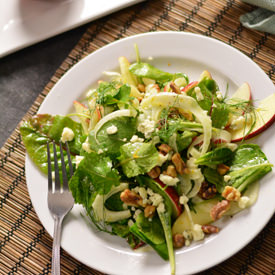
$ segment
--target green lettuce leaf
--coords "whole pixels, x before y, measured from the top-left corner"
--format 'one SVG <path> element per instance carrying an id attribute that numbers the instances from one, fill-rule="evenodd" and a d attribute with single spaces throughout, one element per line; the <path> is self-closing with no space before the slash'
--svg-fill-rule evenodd
<path id="1" fill-rule="evenodd" d="M 72 178 L 71 178 L 69 182 L 69 186 L 75 200 L 75 202 L 84 205 L 87 210 L 91 209 L 92 203 L 97 194 L 106 194 L 110 191 L 112 186 L 116 186 L 120 184 L 119 179 L 118 171 L 112 167 L 112 163 L 109 157 L 97 154 L 93 152 L 89 154 L 86 154 L 84 158 L 80 163 Z"/>
<path id="2" fill-rule="evenodd" d="M 149 172 L 152 168 L 156 166 L 158 162 L 158 152 L 154 145 L 150 143 L 143 143 L 137 142 L 135 143 L 128 143 L 121 146 L 120 150 L 121 154 L 119 158 L 124 174 L 128 177 L 132 177 Z"/>
<path id="3" fill-rule="evenodd" d="M 97 90 L 98 94 L 97 103 L 103 105 L 124 104 L 128 105 L 133 98 L 131 97 L 130 96 L 131 88 L 129 85 L 125 84 L 119 87 L 117 83 L 115 82 L 102 82 Z"/>
<path id="4" fill-rule="evenodd" d="M 230 176 L 230 180 L 228 184 L 230 184 L 241 192 L 247 188 L 250 184 L 258 180 L 271 171 L 273 165 L 269 163 L 265 155 L 261 150 L 259 146 L 255 144 L 243 144 L 238 147 L 230 164 L 230 169 L 228 175 Z"/>
<path id="5" fill-rule="evenodd" d="M 76 122 L 71 119 L 67 117 L 61 116 L 53 116 L 46 114 L 39 114 L 22 123 L 20 130 L 23 142 L 29 155 L 32 160 L 43 173 L 48 173 L 47 156 L 47 142 L 51 142 L 54 140 L 58 145 L 64 127 L 68 127 L 72 129 L 75 135 L 74 139 L 69 143 L 70 151 L 72 155 L 71 157 L 74 161 L 74 154 L 79 154 L 81 149 L 81 145 L 86 136 L 83 134 L 81 124 Z M 67 158 L 65 150 L 63 150 L 65 161 L 67 164 Z M 50 151 L 53 152 L 52 144 L 50 144 Z M 60 164 L 60 155 L 58 151 L 58 158 Z M 52 168 L 55 166 L 52 160 Z"/>
<path id="6" fill-rule="evenodd" d="M 130 117 L 120 117 L 107 122 L 101 127 L 97 133 L 96 141 L 94 131 L 89 132 L 89 140 L 90 148 L 97 153 L 99 149 L 106 151 L 107 154 L 113 157 L 119 155 L 120 151 L 120 147 L 124 144 L 129 141 L 136 131 L 136 118 Z M 111 126 L 116 126 L 118 130 L 115 134 L 109 135 L 107 132 L 107 128 Z"/>

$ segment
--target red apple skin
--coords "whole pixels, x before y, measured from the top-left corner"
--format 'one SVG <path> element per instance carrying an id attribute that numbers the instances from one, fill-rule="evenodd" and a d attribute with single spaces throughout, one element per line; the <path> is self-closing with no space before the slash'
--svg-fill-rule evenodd
<path id="1" fill-rule="evenodd" d="M 215 144 L 220 144 L 228 142 L 227 141 L 223 139 L 217 139 L 213 140 L 212 138 L 212 142 Z"/>
<path id="2" fill-rule="evenodd" d="M 196 85 L 200 82 L 196 81 L 194 81 L 190 83 L 186 86 L 182 88 L 181 87 L 181 92 L 185 92 L 186 93 L 190 90 L 196 86 L 198 86 Z"/>
<path id="3" fill-rule="evenodd" d="M 157 179 L 153 179 L 163 188 L 165 188 L 164 190 L 168 195 L 170 199 L 174 206 L 174 208 L 177 212 L 177 217 L 181 214 L 182 210 L 182 208 L 179 202 L 179 196 L 175 189 L 171 186 L 169 186 L 167 187 L 159 178 L 155 178 Z"/>
<path id="4" fill-rule="evenodd" d="M 274 114 L 272 118 L 261 127 L 255 130 L 249 134 L 245 137 L 243 139 L 243 137 L 236 139 L 234 139 L 230 142 L 238 142 L 244 140 L 242 139 L 246 140 L 249 139 L 258 135 L 264 131 L 268 128 L 274 123 L 275 119 L 275 115 Z"/>

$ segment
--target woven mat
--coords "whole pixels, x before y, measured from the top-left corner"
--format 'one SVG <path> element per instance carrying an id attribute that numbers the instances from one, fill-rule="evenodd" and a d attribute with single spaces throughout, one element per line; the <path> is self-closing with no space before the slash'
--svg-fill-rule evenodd
<path id="1" fill-rule="evenodd" d="M 197 33 L 216 38 L 240 50 L 256 62 L 275 83 L 275 36 L 246 29 L 241 26 L 238 19 L 240 15 L 254 8 L 239 1 L 231 0 L 195 0 L 175 1 L 156 0 L 142 3 L 91 23 L 83 37 L 57 71 L 26 115 L 24 119 L 36 113 L 41 103 L 54 85 L 64 73 L 80 60 L 95 50 L 113 41 L 127 36 L 150 31 L 166 30 L 185 31 Z M 41 224 L 34 210 L 27 191 L 24 166 L 25 156 L 25 150 L 17 127 L 0 151 L 0 274 L 50 274 L 52 240 Z M 200 274 L 275 274 L 274 250 L 275 233 L 274 226 L 274 217 L 259 235 L 249 244 L 237 254 L 221 264 Z M 82 264 L 70 256 L 63 250 L 61 262 L 62 274 L 103 274 Z"/>

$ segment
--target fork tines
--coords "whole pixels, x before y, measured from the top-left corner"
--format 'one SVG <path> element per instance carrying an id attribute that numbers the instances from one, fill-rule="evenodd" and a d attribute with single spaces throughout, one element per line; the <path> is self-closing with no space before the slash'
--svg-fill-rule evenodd
<path id="1" fill-rule="evenodd" d="M 66 165 L 64 160 L 63 147 L 64 144 L 60 141 L 59 145 L 60 149 L 61 168 L 62 174 L 62 184 L 61 183 L 59 172 L 59 168 L 57 154 L 55 141 L 52 142 L 53 146 L 54 166 L 54 191 L 56 192 L 60 192 L 61 190 L 61 184 L 64 191 L 65 191 L 69 190 L 68 183 L 68 178 L 66 169 Z M 51 159 L 50 144 L 51 143 L 47 142 L 48 170 L 48 190 L 53 193 L 53 181 L 52 166 Z M 65 144 L 67 156 L 68 158 L 69 172 L 69 176 L 70 178 L 73 174 L 73 170 L 70 155 L 69 147 L 67 141 Z"/>

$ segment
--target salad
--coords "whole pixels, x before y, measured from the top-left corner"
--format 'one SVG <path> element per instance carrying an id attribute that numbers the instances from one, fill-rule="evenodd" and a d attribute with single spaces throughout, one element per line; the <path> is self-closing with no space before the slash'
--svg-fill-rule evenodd
<path id="1" fill-rule="evenodd" d="M 257 144 L 248 144 L 243 141 L 266 129 L 274 121 L 274 111 L 275 93 L 262 101 L 257 109 L 253 104 L 249 85 L 245 82 L 230 99 L 220 91 L 218 85 L 209 72 L 204 70 L 198 80 L 190 82 L 188 76 L 183 73 L 168 73 L 142 61 L 137 50 L 137 61 L 131 65 L 125 57 L 119 57 L 120 72 L 106 72 L 111 81 L 99 81 L 97 88 L 88 90 L 84 102 L 73 101 L 75 112 L 66 116 L 45 114 L 39 114 L 22 123 L 20 131 L 28 153 L 33 161 L 41 171 L 47 174 L 47 141 L 68 142 L 74 166 L 74 173 L 69 182 L 70 189 L 76 202 L 84 207 L 88 217 L 97 229 L 123 238 L 128 242 L 131 248 L 136 249 L 146 244 L 151 246 L 164 260 L 170 261 L 171 274 L 175 274 L 175 261 L 174 250 L 204 239 L 210 234 L 217 234 L 221 228 L 217 227 L 214 222 L 226 216 L 231 216 L 255 203 L 259 187 L 258 180 L 271 171 L 273 167 Z"/>

